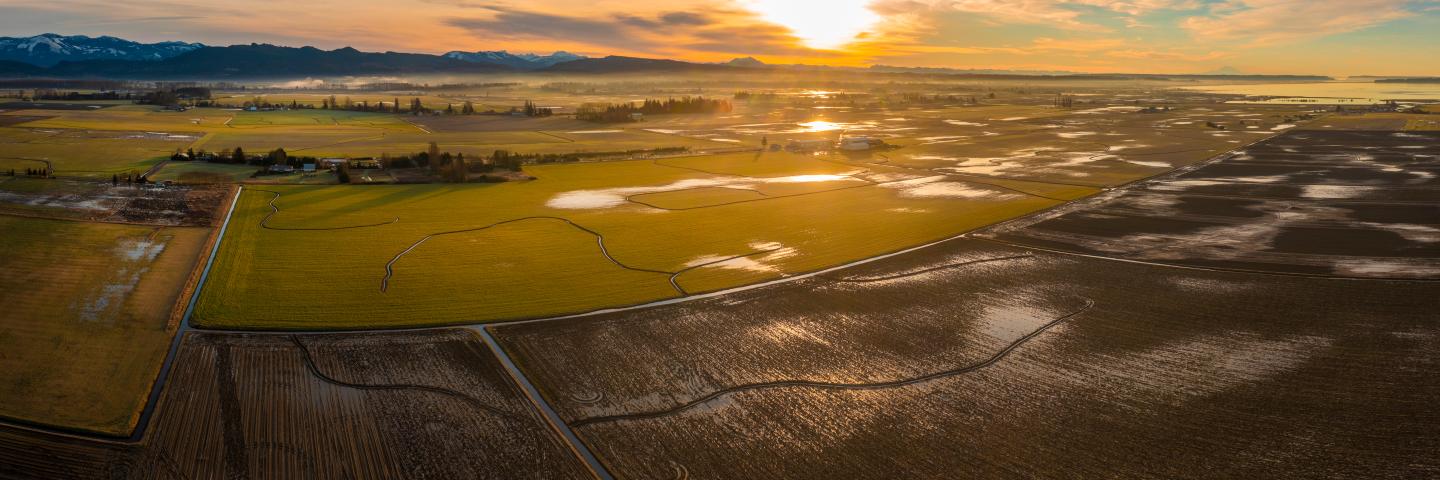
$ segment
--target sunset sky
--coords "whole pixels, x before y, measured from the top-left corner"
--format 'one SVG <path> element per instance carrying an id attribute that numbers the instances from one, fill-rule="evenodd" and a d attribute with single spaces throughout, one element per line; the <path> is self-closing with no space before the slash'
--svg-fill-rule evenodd
<path id="1" fill-rule="evenodd" d="M 183 40 L 218 45 L 253 42 L 328 48 L 351 46 L 364 50 L 441 53 L 452 50 L 502 50 L 547 53 L 559 49 L 598 57 L 612 54 L 718 62 L 739 56 L 753 56 L 769 63 L 924 66 L 1101 72 L 1196 73 L 1231 66 L 1248 73 L 1290 73 L 1344 75 L 1440 75 L 1440 0 L 1015 0 L 709 0 L 630 1 L 616 0 L 347 0 L 192 2 L 176 0 L 133 0 L 123 4 L 96 0 L 0 1 L 0 36 L 25 36 L 43 33 L 110 35 L 141 41 Z"/>

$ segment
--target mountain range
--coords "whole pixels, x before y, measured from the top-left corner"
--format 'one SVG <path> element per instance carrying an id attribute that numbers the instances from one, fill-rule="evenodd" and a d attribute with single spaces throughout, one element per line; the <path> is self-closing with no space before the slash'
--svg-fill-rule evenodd
<path id="1" fill-rule="evenodd" d="M 487 63 L 507 66 L 519 70 L 538 70 L 550 67 L 558 64 L 587 58 L 587 57 L 562 51 L 557 51 L 550 55 L 543 56 L 531 53 L 521 54 L 512 54 L 503 50 L 498 51 L 484 51 L 470 52 L 454 51 L 446 53 L 444 57 L 476 63 Z"/>
<path id="2" fill-rule="evenodd" d="M 748 56 L 721 63 L 703 63 L 619 56 L 592 58 L 561 51 L 549 55 L 515 54 L 504 51 L 450 52 L 442 55 L 390 52 L 363 52 L 349 47 L 332 50 L 263 44 L 208 46 L 197 43 L 169 42 L 146 44 L 110 37 L 67 36 L 46 34 L 22 38 L 0 37 L 0 77 L 37 78 L 143 79 L 148 80 L 175 79 L 208 80 L 247 79 L 280 79 L 374 75 L 495 73 L 520 72 L 550 72 L 564 74 L 604 74 L 686 72 L 747 72 L 808 71 L 860 72 L 878 75 L 915 75 L 1003 77 L 1095 79 L 1102 78 L 1202 78 L 1208 76 L 1107 74 L 1100 76 L 1067 72 L 1022 72 L 1018 71 L 877 66 L 855 67 L 812 65 L 772 65 Z M 1306 76 L 1231 76 L 1226 79 L 1253 78 L 1297 80 L 1326 80 L 1330 77 Z"/>
<path id="3" fill-rule="evenodd" d="M 205 47 L 201 43 L 167 42 L 145 44 L 109 36 L 91 37 L 81 35 L 69 36 L 48 33 L 29 37 L 0 37 L 0 60 L 16 61 L 44 67 L 51 66 L 63 61 L 96 60 L 161 60 Z"/>

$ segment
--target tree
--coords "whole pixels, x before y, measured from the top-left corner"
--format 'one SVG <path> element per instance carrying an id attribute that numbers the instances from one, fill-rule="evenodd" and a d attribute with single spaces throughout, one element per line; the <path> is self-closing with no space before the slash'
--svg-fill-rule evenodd
<path id="1" fill-rule="evenodd" d="M 270 165 L 281 165 L 288 164 L 289 160 L 287 153 L 283 148 L 277 148 L 269 153 L 268 158 Z"/>
<path id="2" fill-rule="evenodd" d="M 247 159 L 245 153 L 241 147 L 236 147 L 232 154 L 231 159 L 231 163 L 240 164 L 246 163 Z"/>
<path id="3" fill-rule="evenodd" d="M 349 162 L 345 161 L 340 163 L 337 167 L 337 175 L 339 182 L 343 184 L 347 184 L 351 182 L 350 172 L 349 171 Z"/>
<path id="4" fill-rule="evenodd" d="M 118 174 L 112 174 L 112 186 L 118 186 L 119 181 Z"/>
<path id="5" fill-rule="evenodd" d="M 432 171 L 437 170 L 440 165 L 440 149 L 435 141 L 430 142 L 426 153 L 429 166 L 430 166 Z"/>
<path id="6" fill-rule="evenodd" d="M 401 112 L 400 103 L 399 105 L 398 97 L 393 98 L 393 113 L 397 114 Z"/>
<path id="7" fill-rule="evenodd" d="M 464 183 L 467 181 L 468 171 L 463 153 L 459 153 L 455 158 L 452 169 L 455 173 L 455 177 L 454 181 L 458 183 Z"/>

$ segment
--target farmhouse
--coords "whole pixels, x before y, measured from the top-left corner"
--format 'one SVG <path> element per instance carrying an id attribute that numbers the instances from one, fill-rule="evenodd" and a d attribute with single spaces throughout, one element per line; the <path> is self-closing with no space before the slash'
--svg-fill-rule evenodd
<path id="1" fill-rule="evenodd" d="M 276 165 L 270 165 L 267 170 L 272 173 L 292 173 L 295 169 L 289 165 L 278 164 Z"/>
<path id="2" fill-rule="evenodd" d="M 324 158 L 320 160 L 321 167 L 326 168 L 334 168 L 347 163 L 349 159 L 341 158 Z"/>

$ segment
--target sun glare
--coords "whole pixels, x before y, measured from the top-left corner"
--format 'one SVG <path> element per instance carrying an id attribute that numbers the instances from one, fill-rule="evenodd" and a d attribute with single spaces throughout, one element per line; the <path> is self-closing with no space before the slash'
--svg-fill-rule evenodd
<path id="1" fill-rule="evenodd" d="M 798 124 L 802 127 L 804 127 L 806 132 L 824 132 L 837 130 L 841 128 L 840 124 L 832 122 L 820 120 L 812 121 Z"/>
<path id="2" fill-rule="evenodd" d="M 857 36 L 874 26 L 882 18 L 868 7 L 872 0 L 747 0 L 746 6 L 766 20 L 783 26 L 789 29 L 808 46 L 817 49 L 835 49 L 855 41 Z"/>

